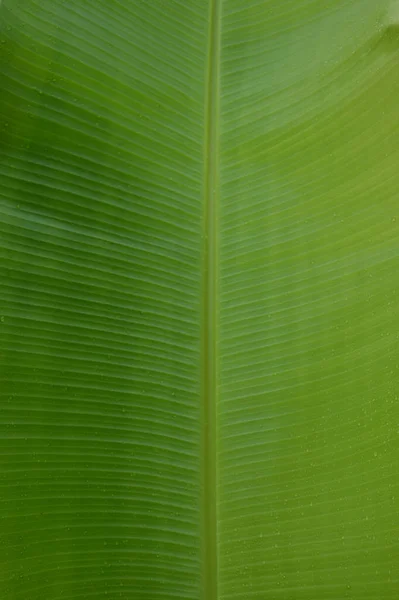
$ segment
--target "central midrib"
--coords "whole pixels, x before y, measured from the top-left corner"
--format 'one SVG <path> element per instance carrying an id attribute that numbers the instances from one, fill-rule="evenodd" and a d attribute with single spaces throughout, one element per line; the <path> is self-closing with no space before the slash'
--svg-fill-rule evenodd
<path id="1" fill-rule="evenodd" d="M 220 42 L 221 0 L 210 0 L 208 39 L 208 59 L 206 67 L 205 112 L 204 194 L 204 257 L 203 304 L 203 344 L 202 348 L 203 382 L 203 436 L 202 440 L 203 454 L 202 526 L 203 561 L 202 582 L 202 600 L 217 600 L 217 579 L 218 567 L 217 544 L 217 475 L 216 452 L 216 410 L 217 388 L 217 302 L 218 251 L 217 226 L 219 176 L 218 171 L 218 146 Z"/>

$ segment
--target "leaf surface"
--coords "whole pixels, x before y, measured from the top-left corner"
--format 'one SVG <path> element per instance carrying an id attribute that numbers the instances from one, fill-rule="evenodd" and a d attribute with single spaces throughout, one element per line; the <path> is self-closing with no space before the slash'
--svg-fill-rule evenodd
<path id="1" fill-rule="evenodd" d="M 399 42 L 397 5 L 387 0 L 150 0 L 3 0 L 0 6 L 0 266 L 1 492 L 0 597 L 6 600 L 160 599 L 245 600 L 388 600 L 398 598 L 398 388 L 398 136 Z"/>

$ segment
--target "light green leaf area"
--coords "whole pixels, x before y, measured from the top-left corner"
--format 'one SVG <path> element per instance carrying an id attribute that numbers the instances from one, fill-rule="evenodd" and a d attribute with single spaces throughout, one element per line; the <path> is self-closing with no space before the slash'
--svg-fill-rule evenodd
<path id="1" fill-rule="evenodd" d="M 399 222 L 399 2 L 375 0 L 1 0 L 0 19 L 0 600 L 396 600 L 399 596 L 399 398 L 398 322 Z"/>

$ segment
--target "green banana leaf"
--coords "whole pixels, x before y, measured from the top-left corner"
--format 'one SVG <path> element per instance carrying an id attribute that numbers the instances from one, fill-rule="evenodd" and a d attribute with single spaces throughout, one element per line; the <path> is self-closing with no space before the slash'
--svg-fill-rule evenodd
<path id="1" fill-rule="evenodd" d="M 1 600 L 344 600 L 396 600 L 399 596 L 399 306 L 398 302 L 399 236 L 399 3 L 383 0 L 2 0 L 0 6 L 0 596 Z"/>

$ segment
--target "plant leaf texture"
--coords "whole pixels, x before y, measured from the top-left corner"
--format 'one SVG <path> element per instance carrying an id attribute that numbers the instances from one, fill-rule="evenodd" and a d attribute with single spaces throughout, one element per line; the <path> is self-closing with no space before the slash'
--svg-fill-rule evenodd
<path id="1" fill-rule="evenodd" d="M 399 483 L 398 238 L 399 216 L 399 2 L 383 0 L 1 0 L 0 7 L 0 594 L 1 600 L 396 600 L 399 596 Z"/>

